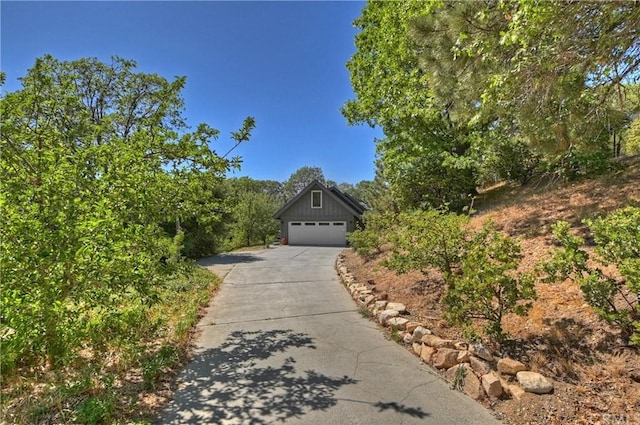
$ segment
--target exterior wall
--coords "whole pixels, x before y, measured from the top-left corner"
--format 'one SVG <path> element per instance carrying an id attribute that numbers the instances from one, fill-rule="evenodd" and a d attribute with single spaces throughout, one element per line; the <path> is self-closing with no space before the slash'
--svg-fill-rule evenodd
<path id="1" fill-rule="evenodd" d="M 281 236 L 288 239 L 288 223 L 291 221 L 346 221 L 347 225 L 347 232 L 352 232 L 355 228 L 356 217 L 344 208 L 342 204 L 335 200 L 333 195 L 324 190 L 318 186 L 314 186 L 295 203 L 288 208 L 282 215 L 280 219 L 281 223 Z M 311 208 L 311 198 L 313 190 L 322 190 L 322 208 Z"/>

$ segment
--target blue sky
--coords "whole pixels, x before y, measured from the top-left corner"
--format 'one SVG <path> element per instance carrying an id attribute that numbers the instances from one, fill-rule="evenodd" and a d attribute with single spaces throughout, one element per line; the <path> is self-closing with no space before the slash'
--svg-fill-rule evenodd
<path id="1" fill-rule="evenodd" d="M 17 78 L 24 75 L 38 57 L 48 53 L 61 60 L 95 57 L 107 62 L 112 55 L 135 60 L 139 71 L 159 74 L 170 79 L 177 75 L 187 76 L 187 84 L 183 93 L 188 123 L 193 126 L 205 122 L 220 130 L 222 135 L 211 147 L 223 154 L 232 144 L 228 136 L 230 132 L 238 129 L 247 115 L 255 116 L 257 127 L 251 140 L 233 152 L 243 158 L 242 170 L 233 176 L 248 176 L 255 179 L 284 181 L 301 166 L 319 166 L 329 180 L 353 183 L 374 178 L 375 138 L 381 136 L 381 131 L 365 127 L 349 127 L 338 109 L 353 95 L 345 64 L 355 50 L 353 20 L 360 15 L 364 2 L 204 2 L 17 2 L 2 0 L 0 4 L 1 20 L 0 68 L 8 75 L 4 91 L 14 91 L 20 87 Z"/>

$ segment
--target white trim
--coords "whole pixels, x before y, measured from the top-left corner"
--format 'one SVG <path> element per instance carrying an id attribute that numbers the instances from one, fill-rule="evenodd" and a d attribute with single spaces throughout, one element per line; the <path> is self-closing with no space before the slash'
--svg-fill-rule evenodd
<path id="1" fill-rule="evenodd" d="M 311 208 L 314 209 L 321 209 L 322 207 L 322 202 L 323 194 L 322 190 L 312 190 L 311 193 Z M 320 198 L 320 201 L 319 206 L 314 206 L 314 195 L 315 193 L 319 193 L 320 195 L 319 200 Z"/>

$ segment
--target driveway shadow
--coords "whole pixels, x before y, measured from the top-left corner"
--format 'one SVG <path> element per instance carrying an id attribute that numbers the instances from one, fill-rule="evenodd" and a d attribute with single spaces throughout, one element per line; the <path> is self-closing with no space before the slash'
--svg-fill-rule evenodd
<path id="1" fill-rule="evenodd" d="M 338 388 L 358 381 L 348 377 L 329 377 L 310 370 L 299 373 L 295 369 L 296 360 L 290 356 L 280 361 L 268 360 L 278 353 L 284 353 L 293 348 L 315 349 L 312 338 L 304 334 L 286 330 L 255 331 L 233 331 L 220 346 L 197 354 L 181 379 L 187 386 L 176 393 L 176 400 L 166 408 L 158 423 L 185 424 L 220 423 L 227 421 L 246 424 L 266 424 L 283 421 L 292 417 L 299 417 L 309 411 L 328 409 L 339 401 L 333 396 Z"/>
<path id="2" fill-rule="evenodd" d="M 231 265 L 241 263 L 251 263 L 265 260 L 255 254 L 247 253 L 225 253 L 214 256 L 202 258 L 197 260 L 197 264 L 201 266 L 206 267 L 218 265 Z"/>

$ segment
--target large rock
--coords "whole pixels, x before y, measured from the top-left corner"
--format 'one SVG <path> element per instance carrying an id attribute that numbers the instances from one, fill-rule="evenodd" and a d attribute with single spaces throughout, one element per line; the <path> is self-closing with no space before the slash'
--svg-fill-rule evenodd
<path id="1" fill-rule="evenodd" d="M 446 368 L 450 368 L 458 363 L 457 359 L 460 352 L 457 350 L 449 348 L 439 348 L 434 357 L 433 358 L 433 364 L 435 368 L 441 369 Z"/>
<path id="2" fill-rule="evenodd" d="M 484 375 L 490 372 L 491 368 L 490 364 L 474 356 L 470 356 L 470 365 L 473 370 L 479 375 Z"/>
<path id="3" fill-rule="evenodd" d="M 409 322 L 408 319 L 403 318 L 399 317 L 392 317 L 387 320 L 386 325 L 395 327 L 399 330 L 405 330 L 406 324 Z"/>
<path id="4" fill-rule="evenodd" d="M 374 307 L 375 309 L 380 310 L 384 310 L 387 304 L 387 301 L 381 300 L 383 301 L 376 301 Z"/>
<path id="5" fill-rule="evenodd" d="M 414 342 L 412 345 L 413 352 L 420 357 L 423 344 L 418 342 Z"/>
<path id="6" fill-rule="evenodd" d="M 469 365 L 465 363 L 453 366 L 446 371 L 445 375 L 449 381 L 455 384 L 461 384 L 463 392 L 472 398 L 477 400 L 482 398 L 484 394 L 482 388 L 481 383 L 477 376 L 474 374 Z M 462 379 L 461 383 L 454 382 L 458 379 Z M 463 376 L 463 378 L 459 377 Z"/>
<path id="7" fill-rule="evenodd" d="M 526 371 L 527 367 L 522 363 L 516 360 L 508 358 L 501 358 L 497 363 L 497 367 L 498 371 L 505 374 L 514 375 L 521 371 Z"/>
<path id="8" fill-rule="evenodd" d="M 499 376 L 500 381 L 504 392 L 513 399 L 520 401 L 526 393 L 518 384 L 509 382 L 505 379 L 503 377 Z"/>
<path id="9" fill-rule="evenodd" d="M 469 352 L 465 350 L 459 352 L 457 360 L 458 363 L 469 363 L 470 361 L 470 357 L 471 357 Z"/>
<path id="10" fill-rule="evenodd" d="M 419 326 L 413 330 L 413 341 L 416 342 L 421 342 L 423 336 L 432 334 L 431 333 L 431 331 L 421 326 Z"/>
<path id="11" fill-rule="evenodd" d="M 489 350 L 484 344 L 480 343 L 472 343 L 474 344 L 470 344 L 469 349 L 470 353 L 482 359 L 490 362 L 493 361 L 493 357 Z"/>
<path id="12" fill-rule="evenodd" d="M 405 329 L 406 329 L 407 332 L 413 333 L 415 329 L 416 329 L 421 326 L 421 323 L 413 321 L 409 321 L 406 325 Z"/>
<path id="13" fill-rule="evenodd" d="M 427 345 L 422 345 L 421 351 L 420 353 L 420 357 L 422 361 L 428 364 L 430 363 L 436 351 L 433 347 L 425 346 Z"/>
<path id="14" fill-rule="evenodd" d="M 454 341 L 452 340 L 443 339 L 437 336 L 433 335 L 425 335 L 420 339 L 425 344 L 435 348 L 449 348 L 453 349 L 454 345 Z"/>
<path id="15" fill-rule="evenodd" d="M 404 304 L 400 303 L 393 302 L 389 302 L 386 306 L 386 309 L 389 310 L 395 310 L 399 312 L 400 313 L 406 313 L 406 307 Z"/>
<path id="16" fill-rule="evenodd" d="M 525 393 L 525 392 L 519 385 L 515 384 L 510 384 L 505 387 L 502 388 L 514 399 L 518 401 L 520 401 L 523 397 Z"/>
<path id="17" fill-rule="evenodd" d="M 489 373 L 482 376 L 481 381 L 484 390 L 486 394 L 490 397 L 497 398 L 501 396 L 503 391 L 502 386 L 499 378 L 493 373 Z"/>
<path id="18" fill-rule="evenodd" d="M 375 301 L 375 297 L 372 295 L 368 295 L 362 300 L 362 304 L 366 306 L 368 306 L 373 302 Z"/>
<path id="19" fill-rule="evenodd" d="M 378 316 L 378 320 L 381 325 L 385 326 L 387 323 L 389 319 L 399 316 L 399 312 L 395 310 L 385 310 L 381 312 L 380 312 Z"/>
<path id="20" fill-rule="evenodd" d="M 412 335 L 409 333 L 405 333 L 403 337 L 403 342 L 408 345 L 412 343 Z"/>
<path id="21" fill-rule="evenodd" d="M 524 391 L 537 394 L 546 394 L 552 392 L 554 388 L 553 384 L 547 380 L 544 376 L 536 372 L 526 371 L 519 371 L 516 375 L 518 382 Z"/>

